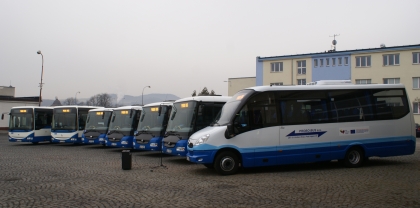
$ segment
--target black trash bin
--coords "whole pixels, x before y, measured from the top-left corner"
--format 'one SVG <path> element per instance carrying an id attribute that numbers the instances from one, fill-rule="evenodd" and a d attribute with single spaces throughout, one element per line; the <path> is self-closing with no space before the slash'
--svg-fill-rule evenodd
<path id="1" fill-rule="evenodd" d="M 122 169 L 125 170 L 130 170 L 132 165 L 132 158 L 130 150 L 122 150 Z"/>

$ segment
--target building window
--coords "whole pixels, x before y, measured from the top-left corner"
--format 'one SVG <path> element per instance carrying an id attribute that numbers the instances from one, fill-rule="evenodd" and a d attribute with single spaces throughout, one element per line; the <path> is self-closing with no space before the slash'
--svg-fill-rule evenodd
<path id="1" fill-rule="evenodd" d="M 413 77 L 413 89 L 420 89 L 420 77 Z"/>
<path id="2" fill-rule="evenodd" d="M 271 63 L 271 72 L 282 72 L 283 70 L 283 62 L 274 62 L 276 63 Z"/>
<path id="3" fill-rule="evenodd" d="M 420 106 L 420 103 L 416 102 L 414 102 L 413 105 L 413 113 L 415 114 L 419 114 L 420 112 L 420 108 L 419 110 Z"/>
<path id="4" fill-rule="evenodd" d="M 356 79 L 356 84 L 371 84 L 371 79 Z"/>
<path id="5" fill-rule="evenodd" d="M 302 61 L 297 61 L 298 69 L 298 74 L 306 74 L 306 60 Z"/>
<path id="6" fill-rule="evenodd" d="M 342 57 L 338 58 L 338 65 L 341 66 L 342 64 L 342 58 L 340 58 Z"/>
<path id="7" fill-rule="evenodd" d="M 384 80 L 384 84 L 399 84 L 400 82 L 400 78 L 385 78 Z"/>
<path id="8" fill-rule="evenodd" d="M 420 53 L 418 52 L 414 52 L 413 55 L 413 64 L 420 64 Z"/>
<path id="9" fill-rule="evenodd" d="M 270 86 L 282 86 L 283 84 L 283 82 L 277 82 L 273 83 L 270 83 Z"/>
<path id="10" fill-rule="evenodd" d="M 356 67 L 370 67 L 371 65 L 371 57 L 369 56 L 357 56 L 356 59 Z"/>
<path id="11" fill-rule="evenodd" d="M 332 66 L 335 66 L 336 64 L 336 58 L 332 58 Z"/>
<path id="12" fill-rule="evenodd" d="M 326 66 L 329 66 L 330 65 L 329 60 L 329 58 L 326 58 Z"/>
<path id="13" fill-rule="evenodd" d="M 298 85 L 306 85 L 306 79 L 297 79 Z"/>
<path id="14" fill-rule="evenodd" d="M 387 55 L 383 55 L 383 65 L 386 66 L 395 65 L 399 65 L 399 54 L 389 54 Z"/>
<path id="15" fill-rule="evenodd" d="M 323 65 L 323 59 L 320 59 L 320 67 L 324 66 Z"/>
<path id="16" fill-rule="evenodd" d="M 344 57 L 345 65 L 348 65 L 349 63 L 349 58 L 348 57 Z"/>
<path id="17" fill-rule="evenodd" d="M 318 60 L 316 59 L 314 59 L 314 67 L 318 67 Z"/>

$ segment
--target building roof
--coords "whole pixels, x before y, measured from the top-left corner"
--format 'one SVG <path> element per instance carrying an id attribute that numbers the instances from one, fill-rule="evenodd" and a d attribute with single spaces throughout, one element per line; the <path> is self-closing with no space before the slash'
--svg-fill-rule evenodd
<path id="1" fill-rule="evenodd" d="M 20 102 L 18 101 L 25 102 L 39 102 L 39 97 L 21 97 L 5 96 L 0 96 L 0 101 L 16 101 Z"/>
<path id="2" fill-rule="evenodd" d="M 265 57 L 257 57 L 257 61 L 262 62 L 260 61 L 277 60 L 281 59 L 300 58 L 318 57 L 333 56 L 338 56 L 349 55 L 359 53 L 368 53 L 377 52 L 392 51 L 403 50 L 416 49 L 420 49 L 420 44 L 415 44 L 417 45 L 407 45 L 401 46 L 383 47 L 375 48 L 359 49 L 349 50 L 339 51 L 335 51 L 331 50 L 323 52 L 313 53 L 300 54 L 290 55 L 277 56 Z"/>

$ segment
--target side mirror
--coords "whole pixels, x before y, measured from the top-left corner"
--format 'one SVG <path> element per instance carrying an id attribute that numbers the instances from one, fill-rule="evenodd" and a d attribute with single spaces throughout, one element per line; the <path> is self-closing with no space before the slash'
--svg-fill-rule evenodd
<path id="1" fill-rule="evenodd" d="M 2 114 L 1 119 L 4 120 L 4 114 Z"/>
<path id="2" fill-rule="evenodd" d="M 171 120 L 173 120 L 176 114 L 176 110 L 172 115 L 170 119 Z"/>
<path id="3" fill-rule="evenodd" d="M 163 106 L 159 106 L 158 112 L 158 116 L 160 116 L 161 115 L 162 107 Z"/>
<path id="4" fill-rule="evenodd" d="M 141 120 L 141 123 L 144 119 L 145 115 L 144 112 L 141 116 L 140 122 Z"/>
<path id="5" fill-rule="evenodd" d="M 234 133 L 233 125 L 229 123 L 228 125 L 227 123 L 227 128 L 225 134 L 225 138 L 228 139 L 229 139 L 235 136 Z"/>

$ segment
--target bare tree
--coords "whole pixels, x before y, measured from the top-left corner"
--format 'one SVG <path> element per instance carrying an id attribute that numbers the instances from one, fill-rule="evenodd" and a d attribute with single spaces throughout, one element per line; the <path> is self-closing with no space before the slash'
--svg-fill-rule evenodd
<path id="1" fill-rule="evenodd" d="M 95 106 L 109 107 L 113 107 L 112 104 L 112 98 L 109 94 L 105 93 L 100 93 L 102 94 L 97 94 L 91 97 L 90 97 L 88 101 L 86 101 L 86 105 Z"/>
<path id="2" fill-rule="evenodd" d="M 66 99 L 61 103 L 64 105 L 74 105 L 78 102 L 77 101 L 74 97 L 71 97 Z"/>

